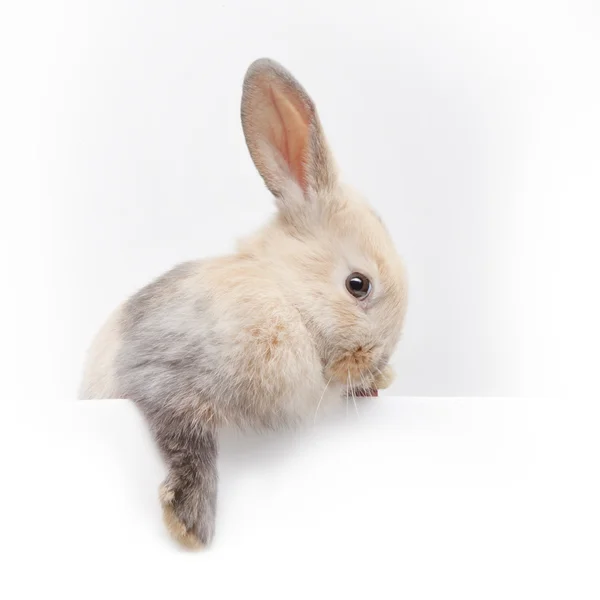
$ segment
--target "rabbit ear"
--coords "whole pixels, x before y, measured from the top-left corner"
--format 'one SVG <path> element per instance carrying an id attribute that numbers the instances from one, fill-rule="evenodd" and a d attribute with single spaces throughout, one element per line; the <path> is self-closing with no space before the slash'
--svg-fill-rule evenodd
<path id="1" fill-rule="evenodd" d="M 311 191 L 319 192 L 331 189 L 336 183 L 335 167 L 330 155 L 319 121 L 314 104 L 303 88 L 285 68 L 270 59 L 259 59 L 250 66 L 244 80 L 241 114 L 245 139 L 254 163 L 270 191 L 286 205 L 286 197 L 291 188 L 300 189 L 305 201 Z"/>

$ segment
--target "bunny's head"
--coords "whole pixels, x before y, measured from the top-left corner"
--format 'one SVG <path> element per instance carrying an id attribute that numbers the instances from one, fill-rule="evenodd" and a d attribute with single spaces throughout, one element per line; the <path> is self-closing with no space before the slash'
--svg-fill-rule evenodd
<path id="1" fill-rule="evenodd" d="M 277 278 L 286 297 L 299 310 L 305 325 L 315 339 L 326 378 L 351 387 L 368 388 L 386 366 L 400 336 L 407 300 L 405 271 L 384 224 L 365 200 L 340 181 L 313 102 L 302 87 L 287 70 L 270 59 L 260 59 L 251 65 L 245 77 L 242 102 L 242 121 L 246 142 L 255 165 L 276 200 L 278 211 L 276 218 L 246 245 L 247 252 L 260 254 L 271 275 Z"/>

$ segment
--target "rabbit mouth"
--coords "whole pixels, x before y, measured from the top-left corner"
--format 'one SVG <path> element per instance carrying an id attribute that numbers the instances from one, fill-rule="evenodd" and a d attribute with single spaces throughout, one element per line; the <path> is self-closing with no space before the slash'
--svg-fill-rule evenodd
<path id="1" fill-rule="evenodd" d="M 346 386 L 347 394 L 357 396 L 367 396 L 378 395 L 374 385 L 374 368 L 377 361 L 374 360 L 374 349 L 371 347 L 360 346 L 351 350 L 343 352 L 334 359 L 327 365 L 326 370 L 327 376 Z"/>

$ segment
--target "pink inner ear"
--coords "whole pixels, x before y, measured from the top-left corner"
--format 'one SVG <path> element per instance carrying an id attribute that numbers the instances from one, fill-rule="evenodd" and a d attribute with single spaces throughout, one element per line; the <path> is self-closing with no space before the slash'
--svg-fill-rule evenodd
<path id="1" fill-rule="evenodd" d="M 308 141 L 310 119 L 308 114 L 289 97 L 286 93 L 271 84 L 269 91 L 276 115 L 271 130 L 271 138 L 270 143 L 276 148 L 287 165 L 291 173 L 302 189 L 306 191 L 306 172 L 305 159 Z"/>

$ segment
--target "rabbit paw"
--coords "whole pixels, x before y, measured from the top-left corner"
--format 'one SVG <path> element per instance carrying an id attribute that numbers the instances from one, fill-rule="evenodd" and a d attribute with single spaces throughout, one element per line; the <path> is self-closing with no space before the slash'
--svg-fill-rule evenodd
<path id="1" fill-rule="evenodd" d="M 190 521 L 184 515 L 189 512 L 185 505 L 185 501 L 178 501 L 177 497 L 182 495 L 163 484 L 160 488 L 159 495 L 163 511 L 163 520 L 172 538 L 184 547 L 191 550 L 199 550 L 205 545 L 201 540 L 196 531 L 197 527 L 193 524 L 185 524 Z"/>
<path id="2" fill-rule="evenodd" d="M 395 378 L 395 373 L 393 369 L 390 365 L 386 365 L 383 369 L 379 371 L 375 377 L 374 383 L 376 388 L 381 390 L 387 388 L 391 385 Z"/>

